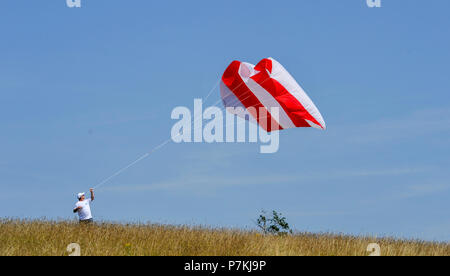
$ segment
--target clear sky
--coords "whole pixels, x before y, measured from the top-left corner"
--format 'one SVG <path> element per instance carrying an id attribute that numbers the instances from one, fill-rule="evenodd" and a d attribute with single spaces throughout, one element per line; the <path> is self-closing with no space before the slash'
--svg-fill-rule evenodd
<path id="1" fill-rule="evenodd" d="M 450 241 L 450 79 L 449 75 L 450 53 L 450 2 L 446 0 L 382 0 L 382 8 L 367 8 L 365 0 L 265 1 L 130 1 L 82 0 L 82 8 L 67 8 L 64 0 L 2 0 L 0 14 L 0 217 L 37 218 L 75 218 L 71 212 L 78 192 L 86 190 L 168 138 L 174 121 L 170 119 L 171 110 L 178 105 L 192 107 L 194 98 L 205 97 L 228 65 L 234 59 L 256 63 L 262 58 L 273 57 L 280 61 L 300 83 L 319 108 L 327 124 L 326 132 L 310 128 L 282 130 L 279 153 L 262 156 L 257 144 L 169 144 L 99 189 L 92 208 L 96 219 L 251 228 L 261 209 L 281 211 L 296 230 L 305 231 L 384 235 L 432 240 Z M 219 92 L 215 91 L 206 104 L 219 101 Z"/>

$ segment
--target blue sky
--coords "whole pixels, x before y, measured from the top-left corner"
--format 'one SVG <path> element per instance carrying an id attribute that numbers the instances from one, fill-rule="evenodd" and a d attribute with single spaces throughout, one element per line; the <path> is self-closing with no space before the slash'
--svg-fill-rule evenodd
<path id="1" fill-rule="evenodd" d="M 205 97 L 230 62 L 235 59 L 255 63 L 269 55 L 281 62 L 300 83 L 319 108 L 327 124 L 328 130 L 292 129 L 281 132 L 279 153 L 262 156 L 257 144 L 169 144 L 100 188 L 92 210 L 96 219 L 252 228 L 259 211 L 275 209 L 284 214 L 295 229 L 305 231 L 384 235 L 442 241 L 450 241 L 450 216 L 448 200 L 450 196 L 450 81 L 449 74 L 450 54 L 449 16 L 450 2 L 445 0 L 382 1 L 383 8 L 369 9 L 363 0 L 280 1 L 118 1 L 82 0 L 82 9 L 68 9 L 64 0 L 42 1 L 8 0 L 3 3 L 0 12 L 0 217 L 39 218 L 74 218 L 71 210 L 75 202 L 75 193 L 88 189 L 168 138 L 174 121 L 170 119 L 171 110 L 178 105 L 192 107 L 194 98 Z M 206 104 L 212 104 L 219 100 L 219 92 L 215 91 Z"/>

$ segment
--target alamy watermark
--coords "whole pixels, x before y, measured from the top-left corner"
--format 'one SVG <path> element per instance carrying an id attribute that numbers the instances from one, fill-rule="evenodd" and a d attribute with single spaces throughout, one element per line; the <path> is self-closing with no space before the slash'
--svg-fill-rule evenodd
<path id="1" fill-rule="evenodd" d="M 66 0 L 66 3 L 67 7 L 72 8 L 81 8 L 81 0 Z M 371 8 L 381 8 L 381 1 L 383 0 L 366 0 L 367 6 Z"/>
<path id="2" fill-rule="evenodd" d="M 171 139 L 176 143 L 200 143 L 204 142 L 209 143 L 260 143 L 260 153 L 274 153 L 278 151 L 279 147 L 279 131 L 266 132 L 262 127 L 258 127 L 258 123 L 263 126 L 270 126 L 273 121 L 279 121 L 279 108 L 271 108 L 269 116 L 266 108 L 262 107 L 258 109 L 251 107 L 247 108 L 239 107 L 228 107 L 224 110 L 218 107 L 214 106 L 204 109 L 202 99 L 195 99 L 193 112 L 187 107 L 181 106 L 174 108 L 171 114 L 171 119 L 178 120 L 173 126 L 171 132 Z M 256 115 L 259 123 L 251 122 Z"/>
<path id="3" fill-rule="evenodd" d="M 370 8 L 381 8 L 382 4 L 381 6 L 381 0 L 366 0 L 367 6 Z"/>
<path id="4" fill-rule="evenodd" d="M 67 7 L 72 8 L 81 8 L 81 0 L 66 0 L 66 3 Z"/>
<path id="5" fill-rule="evenodd" d="M 370 253 L 369 256 L 381 256 L 381 248 L 379 244 L 377 243 L 370 243 L 367 247 L 366 251 Z"/>
<path id="6" fill-rule="evenodd" d="M 81 0 L 66 0 L 66 3 L 67 7 L 72 8 L 81 8 Z M 381 8 L 381 0 L 366 0 L 367 6 L 371 8 Z"/>
<path id="7" fill-rule="evenodd" d="M 66 248 L 66 250 L 69 254 L 69 256 L 81 256 L 81 246 L 77 243 L 70 243 Z"/>

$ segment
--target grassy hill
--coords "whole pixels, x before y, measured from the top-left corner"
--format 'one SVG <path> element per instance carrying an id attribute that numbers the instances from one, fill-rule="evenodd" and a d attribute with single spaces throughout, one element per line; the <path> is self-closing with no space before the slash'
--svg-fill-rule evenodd
<path id="1" fill-rule="evenodd" d="M 0 220 L 0 255 L 68 255 L 67 246 L 71 243 L 78 243 L 81 248 L 81 255 L 160 255 L 167 256 L 178 255 L 201 256 L 218 255 L 224 256 L 233 255 L 237 256 L 246 255 L 258 256 L 299 255 L 368 255 L 367 246 L 371 243 L 378 243 L 381 248 L 381 255 L 397 256 L 402 255 L 443 255 L 450 256 L 450 243 L 434 243 L 412 240 L 380 239 L 327 234 L 297 233 L 293 235 L 283 236 L 262 235 L 257 232 L 239 230 L 219 229 L 211 229 L 199 227 L 156 225 L 128 225 L 105 223 L 85 226 L 81 226 L 74 222 Z"/>

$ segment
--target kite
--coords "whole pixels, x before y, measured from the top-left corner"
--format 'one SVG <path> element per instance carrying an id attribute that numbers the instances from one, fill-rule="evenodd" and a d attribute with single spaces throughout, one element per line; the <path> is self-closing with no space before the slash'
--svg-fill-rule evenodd
<path id="1" fill-rule="evenodd" d="M 273 58 L 267 58 L 260 61 L 256 66 L 249 63 L 237 61 L 233 61 L 224 72 L 220 84 L 220 92 L 223 104 L 229 112 L 233 113 L 248 120 L 254 121 L 268 132 L 290 128 L 305 127 L 312 127 L 325 130 L 326 126 L 322 116 L 316 106 L 296 81 L 282 65 Z M 244 110 L 245 114 L 235 111 L 236 110 Z M 278 114 L 273 114 L 276 109 Z"/>

